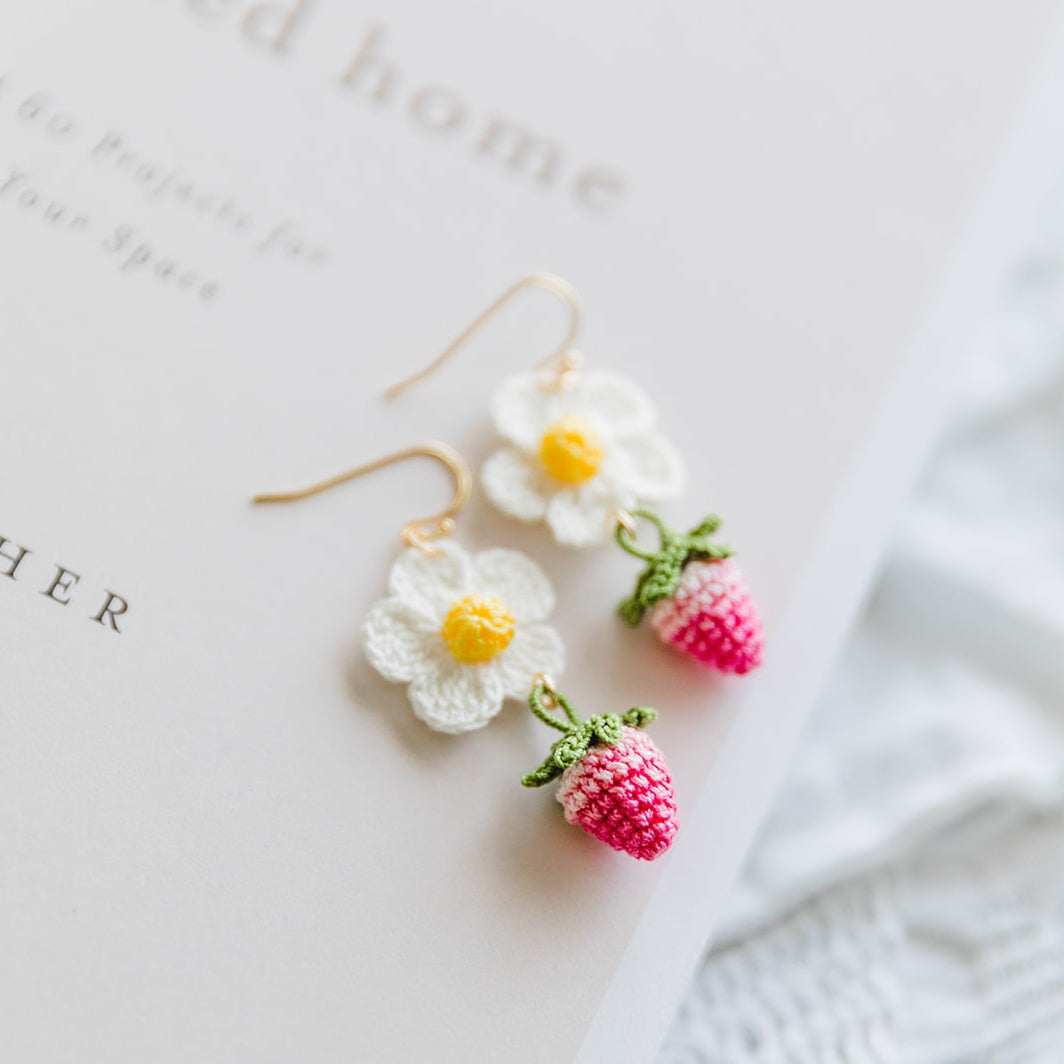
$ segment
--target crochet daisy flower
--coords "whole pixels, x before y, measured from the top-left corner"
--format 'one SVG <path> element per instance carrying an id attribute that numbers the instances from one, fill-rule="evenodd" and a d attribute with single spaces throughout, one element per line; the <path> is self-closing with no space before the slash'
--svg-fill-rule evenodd
<path id="1" fill-rule="evenodd" d="M 416 716 L 435 730 L 455 735 L 481 727 L 499 712 L 505 697 L 523 699 L 536 672 L 561 672 L 565 651 L 557 630 L 545 623 L 554 608 L 554 591 L 544 572 L 524 553 L 494 548 L 472 556 L 453 543 L 443 543 L 438 556 L 428 556 L 411 548 L 396 560 L 389 577 L 389 597 L 373 606 L 363 626 L 363 644 L 368 660 L 386 680 L 408 684 L 408 695 Z"/>
<path id="2" fill-rule="evenodd" d="M 493 397 L 490 410 L 498 432 L 511 444 L 489 457 L 480 474 L 487 495 L 500 510 L 523 521 L 545 520 L 558 542 L 580 548 L 602 542 L 612 533 L 611 511 L 630 509 L 641 503 L 673 497 L 683 489 L 684 471 L 681 458 L 669 442 L 653 430 L 656 411 L 642 391 L 624 377 L 602 370 L 581 372 L 571 385 L 546 391 L 541 376 L 531 373 L 507 379 Z"/>

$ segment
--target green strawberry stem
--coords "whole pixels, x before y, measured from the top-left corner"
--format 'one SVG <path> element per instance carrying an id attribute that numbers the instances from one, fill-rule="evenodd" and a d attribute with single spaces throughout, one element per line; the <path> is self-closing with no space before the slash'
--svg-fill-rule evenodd
<path id="1" fill-rule="evenodd" d="M 570 701 L 559 692 L 549 691 L 546 683 L 535 683 L 529 697 L 530 710 L 544 723 L 563 732 L 563 736 L 552 745 L 549 755 L 540 767 L 526 774 L 521 781 L 524 787 L 537 787 L 545 785 L 562 774 L 566 768 L 579 762 L 593 745 L 600 744 L 614 746 L 621 740 L 623 726 L 641 728 L 656 719 L 658 712 L 648 707 L 634 707 L 622 716 L 610 713 L 595 715 L 582 722 Z M 563 720 L 551 713 L 544 702 L 549 698 L 564 710 L 567 720 Z"/>
<path id="2" fill-rule="evenodd" d="M 618 522 L 614 537 L 624 550 L 648 563 L 637 581 L 633 595 L 620 604 L 619 613 L 629 627 L 636 627 L 650 608 L 657 603 L 672 596 L 679 586 L 683 569 L 692 560 L 722 560 L 735 554 L 733 548 L 711 543 L 708 537 L 716 532 L 722 523 L 719 517 L 711 515 L 688 533 L 678 533 L 668 527 L 657 512 L 647 508 L 638 508 L 631 512 L 632 517 L 643 517 L 657 527 L 661 543 L 656 551 L 640 547 L 625 523 Z"/>

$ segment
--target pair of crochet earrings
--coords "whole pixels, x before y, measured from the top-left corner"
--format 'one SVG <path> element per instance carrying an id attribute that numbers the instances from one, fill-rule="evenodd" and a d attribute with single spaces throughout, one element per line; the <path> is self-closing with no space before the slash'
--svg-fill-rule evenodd
<path id="1" fill-rule="evenodd" d="M 454 479 L 454 498 L 443 512 L 407 523 L 400 534 L 408 549 L 394 562 L 389 579 L 389 596 L 372 607 L 363 627 L 364 650 L 370 663 L 389 681 L 405 684 L 414 713 L 433 730 L 457 735 L 486 725 L 508 698 L 527 698 L 533 714 L 562 733 L 543 765 L 523 778 L 524 786 L 540 786 L 561 775 L 557 796 L 568 820 L 616 849 L 649 860 L 669 847 L 677 827 L 671 781 L 662 754 L 641 729 L 658 715 L 646 707 L 580 719 L 571 703 L 550 681 L 564 666 L 564 647 L 558 632 L 547 623 L 556 601 L 552 585 L 540 567 L 522 552 L 499 548 L 470 555 L 449 538 L 471 493 L 472 477 L 462 457 L 449 445 L 432 441 L 376 460 L 299 491 L 258 495 L 255 503 L 301 500 L 407 458 L 426 455 L 444 464 Z M 542 288 L 557 296 L 570 312 L 569 330 L 560 346 L 535 371 L 506 379 L 491 400 L 491 418 L 508 444 L 490 457 L 480 473 L 486 495 L 501 511 L 524 521 L 544 520 L 560 544 L 585 548 L 611 539 L 644 563 L 633 593 L 618 607 L 623 620 L 634 628 L 646 617 L 662 639 L 717 670 L 741 675 L 760 664 L 761 623 L 731 549 L 711 542 L 721 520 L 711 516 L 686 534 L 671 530 L 657 512 L 644 506 L 680 493 L 684 479 L 683 463 L 672 445 L 655 431 L 656 412 L 643 393 L 628 379 L 605 370 L 585 371 L 573 344 L 580 326 L 579 298 L 568 283 L 550 274 L 533 274 L 504 292 L 426 368 L 388 391 L 393 397 L 436 370 L 493 314 L 523 289 Z M 637 542 L 637 520 L 653 523 L 660 541 L 655 549 Z"/>

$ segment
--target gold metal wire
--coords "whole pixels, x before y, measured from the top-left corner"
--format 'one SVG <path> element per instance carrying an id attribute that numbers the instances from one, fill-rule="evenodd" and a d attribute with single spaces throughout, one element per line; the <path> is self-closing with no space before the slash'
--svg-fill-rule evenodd
<path id="1" fill-rule="evenodd" d="M 395 398 L 439 369 L 475 332 L 518 294 L 527 289 L 541 289 L 549 292 L 557 298 L 569 312 L 569 321 L 565 337 L 552 352 L 535 367 L 545 369 L 554 365 L 555 371 L 552 386 L 563 387 L 568 377 L 582 364 L 582 356 L 572 347 L 581 328 L 581 310 L 579 297 L 574 288 L 562 278 L 549 273 L 538 272 L 521 279 L 501 294 L 482 312 L 434 359 L 422 369 L 389 387 L 384 393 L 386 398 Z"/>
<path id="2" fill-rule="evenodd" d="M 252 500 L 256 504 L 298 501 L 326 491 L 372 472 L 415 457 L 427 457 L 435 459 L 445 466 L 451 474 L 454 482 L 454 495 L 448 507 L 439 513 L 410 521 L 402 527 L 401 536 L 404 542 L 429 556 L 438 556 L 441 552 L 430 545 L 432 541 L 451 534 L 455 528 L 455 518 L 468 501 L 471 495 L 472 479 L 468 465 L 459 453 L 449 445 L 439 441 L 428 441 L 374 460 L 305 488 L 286 492 L 257 494 Z"/>
<path id="3" fill-rule="evenodd" d="M 542 672 L 538 672 L 533 679 L 533 688 L 541 684 L 544 689 L 544 695 L 541 702 L 545 709 L 556 709 L 560 704 L 558 697 L 558 692 L 550 676 Z"/>
<path id="4" fill-rule="evenodd" d="M 624 510 L 616 509 L 610 512 L 607 516 L 607 524 L 611 526 L 618 525 L 626 531 L 633 541 L 638 537 L 638 530 L 633 515 Z"/>

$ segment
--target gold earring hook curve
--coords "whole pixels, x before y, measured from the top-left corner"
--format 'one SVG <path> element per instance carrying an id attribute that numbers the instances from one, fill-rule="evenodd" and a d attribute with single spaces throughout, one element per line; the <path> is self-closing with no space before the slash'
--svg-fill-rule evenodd
<path id="1" fill-rule="evenodd" d="M 547 291 L 559 299 L 569 312 L 569 323 L 563 340 L 546 358 L 536 364 L 536 368 L 545 368 L 557 361 L 557 380 L 559 384 L 580 365 L 580 357 L 573 347 L 581 326 L 581 305 L 577 292 L 567 281 L 556 275 L 538 271 L 518 281 L 501 294 L 483 311 L 434 359 L 422 369 L 389 387 L 384 394 L 387 399 L 395 398 L 432 374 L 444 363 L 484 324 L 515 296 L 526 289 L 539 289 Z"/>
<path id="2" fill-rule="evenodd" d="M 416 457 L 427 457 L 435 459 L 445 466 L 451 474 L 454 482 L 454 495 L 448 507 L 439 513 L 407 522 L 401 530 L 401 537 L 406 544 L 430 556 L 437 556 L 442 552 L 430 545 L 432 541 L 451 534 L 455 528 L 455 518 L 470 499 L 472 484 L 472 477 L 467 463 L 455 449 L 439 440 L 425 442 L 379 458 L 305 488 L 287 492 L 263 493 L 254 496 L 252 502 L 258 504 L 298 501 L 326 491 L 380 469 Z"/>

